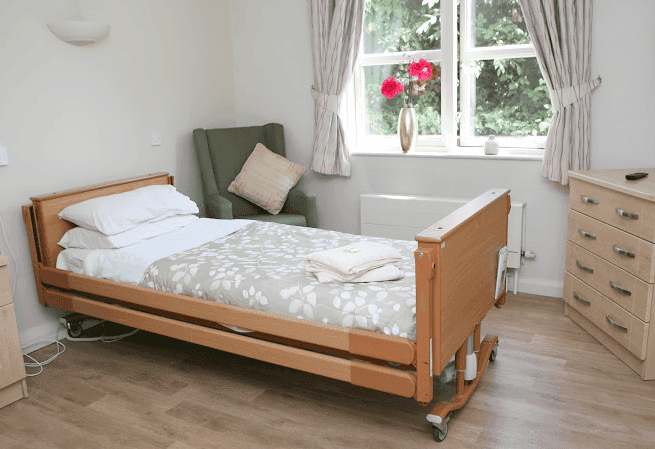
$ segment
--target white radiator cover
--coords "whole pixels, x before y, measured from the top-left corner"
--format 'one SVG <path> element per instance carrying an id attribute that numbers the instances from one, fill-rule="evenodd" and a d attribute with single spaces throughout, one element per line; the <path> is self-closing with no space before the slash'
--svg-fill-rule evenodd
<path id="1" fill-rule="evenodd" d="M 371 193 L 360 195 L 360 222 L 362 235 L 383 237 L 395 239 L 414 240 L 416 235 L 425 229 L 443 218 L 471 199 L 464 198 L 404 195 Z M 523 247 L 525 232 L 525 218 L 526 202 L 512 201 L 508 222 L 508 268 L 519 269 L 521 262 L 521 252 Z"/>

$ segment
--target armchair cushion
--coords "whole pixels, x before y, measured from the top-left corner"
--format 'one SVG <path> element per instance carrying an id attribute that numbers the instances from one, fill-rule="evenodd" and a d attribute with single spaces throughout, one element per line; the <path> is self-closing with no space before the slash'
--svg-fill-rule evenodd
<path id="1" fill-rule="evenodd" d="M 261 143 L 257 143 L 252 153 L 246 161 L 241 171 L 229 186 L 228 191 L 240 196 L 263 208 L 273 215 L 277 214 L 281 211 L 289 192 L 297 183 L 306 170 L 303 166 L 294 163 L 279 155 L 272 152 Z"/>

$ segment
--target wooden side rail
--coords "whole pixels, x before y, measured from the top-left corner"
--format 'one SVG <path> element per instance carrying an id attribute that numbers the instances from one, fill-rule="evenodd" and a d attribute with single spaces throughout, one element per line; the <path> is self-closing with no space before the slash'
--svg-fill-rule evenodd
<path id="1" fill-rule="evenodd" d="M 409 365 L 415 362 L 416 344 L 412 340 L 365 330 L 347 328 L 288 317 L 281 315 L 224 304 L 186 296 L 94 278 L 48 267 L 41 266 L 39 271 L 42 284 L 76 292 L 84 293 L 116 301 L 128 306 L 132 304 L 155 310 L 161 310 L 184 316 L 195 317 L 218 323 L 231 325 L 276 336 L 336 349 L 374 359 Z M 53 306 L 46 297 L 46 304 Z"/>
<path id="2" fill-rule="evenodd" d="M 77 296 L 73 294 L 46 289 L 45 294 L 47 302 L 53 306 L 91 316 L 106 319 L 110 321 L 212 348 L 311 373 L 351 383 L 356 385 L 410 398 L 415 396 L 416 388 L 416 379 L 413 373 L 363 362 L 344 359 L 256 339 L 247 336 L 235 334 L 172 319 L 158 316 Z"/>

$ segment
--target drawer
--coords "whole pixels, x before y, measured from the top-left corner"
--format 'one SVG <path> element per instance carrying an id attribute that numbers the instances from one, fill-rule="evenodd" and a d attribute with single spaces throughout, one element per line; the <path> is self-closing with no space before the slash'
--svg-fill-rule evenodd
<path id="1" fill-rule="evenodd" d="M 567 272 L 565 276 L 564 289 L 564 299 L 568 305 L 572 307 L 641 360 L 645 360 L 646 354 L 649 323 L 645 323 L 634 316 L 583 282 Z M 610 320 L 617 324 L 611 324 Z"/>
<path id="2" fill-rule="evenodd" d="M 575 211 L 571 210 L 569 214 L 568 225 L 568 240 L 597 255 L 628 272 L 649 283 L 653 283 L 654 274 L 652 269 L 655 267 L 653 263 L 654 245 L 651 243 Z M 622 254 L 618 251 L 626 251 L 628 255 Z"/>
<path id="3" fill-rule="evenodd" d="M 24 363 L 21 350 L 13 303 L 0 308 L 0 390 L 26 377 Z"/>
<path id="4" fill-rule="evenodd" d="M 628 311 L 644 322 L 650 322 L 653 291 L 653 285 L 645 282 L 575 244 L 569 241 L 567 245 L 566 260 L 566 270 Z"/>
<path id="5" fill-rule="evenodd" d="M 570 178 L 570 208 L 575 210 L 649 241 L 655 243 L 655 203 L 644 199 L 572 178 Z M 621 211 L 632 216 L 621 215 Z"/>

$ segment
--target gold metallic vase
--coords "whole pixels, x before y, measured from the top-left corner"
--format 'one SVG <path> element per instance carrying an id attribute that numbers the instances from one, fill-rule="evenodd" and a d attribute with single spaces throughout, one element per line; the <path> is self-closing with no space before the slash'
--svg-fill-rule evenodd
<path id="1" fill-rule="evenodd" d="M 418 132 L 418 121 L 416 112 L 411 102 L 402 108 L 399 115 L 398 128 L 398 134 L 400 139 L 401 149 L 405 153 L 415 149 Z"/>

